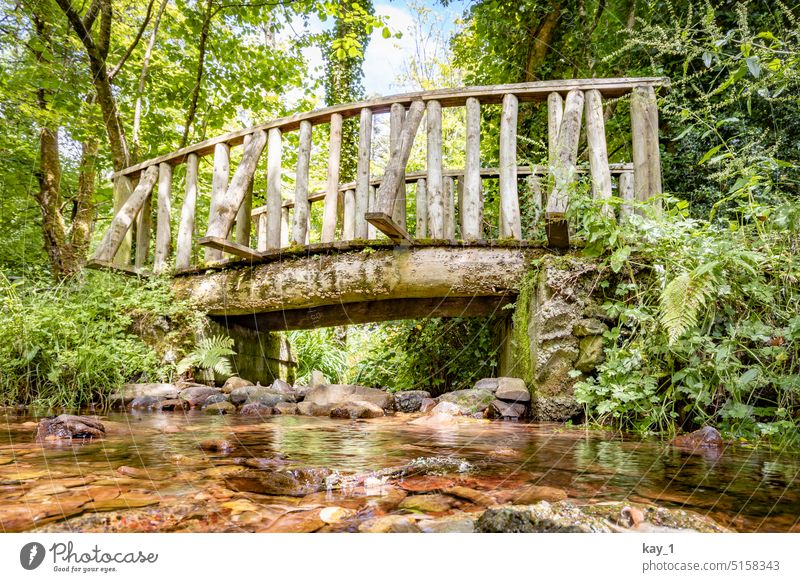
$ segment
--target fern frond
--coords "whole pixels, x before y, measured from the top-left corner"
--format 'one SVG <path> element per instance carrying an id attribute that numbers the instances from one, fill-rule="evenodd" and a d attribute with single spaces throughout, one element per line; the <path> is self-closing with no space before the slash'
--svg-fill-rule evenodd
<path id="1" fill-rule="evenodd" d="M 692 272 L 686 272 L 673 279 L 663 290 L 660 300 L 661 308 L 659 318 L 668 335 L 670 345 L 674 344 L 686 331 L 696 326 L 701 308 L 705 306 L 712 294 L 715 284 L 715 280 L 708 269 L 702 267 Z"/>

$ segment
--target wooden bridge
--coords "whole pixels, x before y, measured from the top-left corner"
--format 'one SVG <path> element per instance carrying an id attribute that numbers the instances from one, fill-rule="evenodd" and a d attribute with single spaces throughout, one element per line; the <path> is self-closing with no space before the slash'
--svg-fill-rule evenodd
<path id="1" fill-rule="evenodd" d="M 207 313 L 260 329 L 299 328 L 434 315 L 478 315 L 491 313 L 513 298 L 516 286 L 534 256 L 570 245 L 566 214 L 574 184 L 588 171 L 594 198 L 609 199 L 614 191 L 623 201 L 618 218 L 630 213 L 634 202 L 643 202 L 661 194 L 656 88 L 669 84 L 664 77 L 554 81 L 441 90 L 403 94 L 299 114 L 223 135 L 129 167 L 114 175 L 115 215 L 89 265 L 139 275 L 170 272 L 179 295 L 193 297 Z M 546 102 L 548 118 L 548 157 L 539 165 L 521 166 L 518 162 L 518 111 L 520 102 Z M 631 163 L 609 164 L 606 140 L 604 101 L 629 98 Z M 442 108 L 465 108 L 464 167 L 451 169 L 443 167 Z M 500 105 L 499 164 L 491 169 L 481 166 L 481 108 Z M 355 182 L 340 184 L 343 121 L 358 118 L 358 159 Z M 317 193 L 309 189 L 313 150 L 312 127 L 328 124 L 326 187 Z M 372 174 L 374 116 L 389 113 L 389 157 L 382 176 Z M 214 155 L 208 216 L 198 215 L 200 159 Z M 407 172 L 406 168 L 423 116 L 426 120 L 427 166 L 424 171 Z M 253 182 L 266 148 L 266 205 L 253 209 Z M 282 188 L 283 158 L 296 160 L 292 198 Z M 522 237 L 540 226 L 546 229 L 546 246 Z M 180 213 L 172 212 L 173 181 L 183 190 Z M 583 127 L 589 168 L 577 163 Z M 496 184 L 495 207 L 489 209 L 484 193 L 489 182 Z M 323 203 L 319 229 L 311 219 L 313 203 Z M 231 149 L 242 147 L 235 171 L 231 174 Z M 155 240 L 151 241 L 154 191 L 157 202 Z M 297 147 L 287 155 L 284 145 L 295 131 Z M 173 180 L 173 169 L 185 164 L 181 180 Z M 521 205 L 529 209 L 527 223 L 523 223 Z M 409 188 L 414 192 L 413 209 L 406 195 Z M 199 224 L 204 224 L 204 236 L 195 236 Z M 497 216 L 496 224 L 489 223 L 485 216 Z"/>

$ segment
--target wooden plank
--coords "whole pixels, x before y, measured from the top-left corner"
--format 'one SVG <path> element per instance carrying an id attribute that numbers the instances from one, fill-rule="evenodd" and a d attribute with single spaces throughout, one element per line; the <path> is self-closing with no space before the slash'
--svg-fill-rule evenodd
<path id="1" fill-rule="evenodd" d="M 268 221 L 266 213 L 262 213 L 257 216 L 257 250 L 264 253 L 267 249 L 267 243 Z"/>
<path id="2" fill-rule="evenodd" d="M 122 176 L 114 178 L 113 187 L 113 193 L 114 213 L 115 217 L 123 207 L 134 189 L 133 184 L 130 177 Z M 120 267 L 127 266 L 130 262 L 130 258 L 132 239 L 132 234 L 129 230 L 125 234 L 120 244 L 116 255 L 113 260 L 114 265 Z"/>
<path id="3" fill-rule="evenodd" d="M 544 196 L 544 191 L 541 184 L 541 179 L 539 175 L 535 174 L 529 174 L 526 179 L 528 186 L 533 198 L 534 210 L 533 225 L 536 225 L 542 217 L 542 213 L 546 203 Z"/>
<path id="4" fill-rule="evenodd" d="M 243 202 L 237 213 L 235 225 L 235 235 L 234 240 L 240 244 L 250 247 L 251 222 L 253 187 L 253 180 L 251 179 L 246 190 Z M 245 136 L 244 147 L 246 149 L 252 139 L 252 135 Z"/>
<path id="5" fill-rule="evenodd" d="M 332 115 L 330 119 L 330 128 L 329 151 L 327 175 L 327 183 L 324 207 L 321 242 L 330 242 L 334 240 L 337 222 L 340 163 L 341 151 L 343 117 L 338 113 Z"/>
<path id="6" fill-rule="evenodd" d="M 343 235 L 342 239 L 347 241 L 355 239 L 356 207 L 355 190 L 347 190 L 344 195 Z"/>
<path id="7" fill-rule="evenodd" d="M 427 131 L 427 184 L 428 206 L 428 227 L 431 238 L 444 238 L 444 218 L 445 210 L 443 194 L 442 155 L 443 151 L 442 144 L 442 119 L 441 104 L 437 101 L 430 101 L 427 105 L 427 115 L 426 119 Z"/>
<path id="8" fill-rule="evenodd" d="M 394 152 L 400 145 L 402 129 L 406 118 L 406 110 L 404 106 L 397 104 L 393 104 L 390 111 L 390 152 Z M 405 174 L 405 168 L 403 166 L 401 180 L 395 200 L 394 208 L 392 213 L 393 221 L 404 229 L 407 229 L 406 210 L 406 200 L 407 196 Z"/>
<path id="9" fill-rule="evenodd" d="M 129 266 L 119 266 L 110 262 L 100 261 L 95 258 L 88 260 L 85 266 L 88 268 L 98 270 L 102 270 L 129 276 L 144 277 L 149 277 L 153 275 L 153 273 L 146 269 Z"/>
<path id="10" fill-rule="evenodd" d="M 377 186 L 373 185 L 370 185 L 369 190 L 368 208 L 368 212 L 373 212 L 376 210 L 377 200 Z M 367 236 L 368 240 L 375 240 L 377 232 L 375 228 L 372 224 L 367 221 L 367 229 L 368 233 Z M 366 214 L 365 216 L 365 222 L 366 220 Z"/>
<path id="11" fill-rule="evenodd" d="M 639 202 L 644 202 L 655 196 L 659 196 L 662 192 L 660 154 L 658 140 L 658 113 L 655 93 L 651 86 L 636 86 L 633 91 L 631 98 L 631 126 L 634 172 L 635 199 Z"/>
<path id="12" fill-rule="evenodd" d="M 198 189 L 197 182 L 199 157 L 195 154 L 190 154 L 187 159 L 185 194 L 181 211 L 181 217 L 178 232 L 176 250 L 176 270 L 182 270 L 190 267 L 194 231 L 195 227 L 195 218 Z"/>
<path id="13" fill-rule="evenodd" d="M 147 264 L 151 237 L 152 221 L 151 195 L 146 198 L 137 218 L 135 261 L 135 268 L 141 269 Z"/>
<path id="14" fill-rule="evenodd" d="M 557 156 L 558 137 L 563 116 L 564 105 L 562 96 L 557 92 L 553 92 L 548 95 L 547 105 L 548 109 L 548 164 L 552 166 Z"/>
<path id="15" fill-rule="evenodd" d="M 518 195 L 517 180 L 517 159 L 516 155 L 517 138 L 518 101 L 516 95 L 509 94 L 504 97 L 501 115 L 500 136 L 500 150 L 499 154 L 500 168 L 499 184 L 501 209 L 500 216 L 500 238 L 513 238 L 521 241 L 521 224 Z"/>
<path id="16" fill-rule="evenodd" d="M 281 192 L 282 166 L 282 137 L 280 128 L 271 128 L 268 133 L 267 186 L 266 200 L 267 204 L 267 248 L 281 248 L 281 216 L 282 196 Z"/>
<path id="17" fill-rule="evenodd" d="M 209 225 L 213 216 L 217 212 L 222 199 L 228 187 L 230 172 L 230 146 L 225 143 L 218 143 L 215 147 L 211 197 L 209 215 Z M 205 253 L 205 260 L 208 262 L 222 260 L 222 255 L 218 250 L 210 248 L 206 248 Z M 223 236 L 228 236 L 226 232 Z"/>
<path id="18" fill-rule="evenodd" d="M 635 197 L 634 176 L 633 172 L 624 172 L 618 176 L 618 187 L 619 197 L 624 201 L 620 207 L 620 219 L 628 218 L 633 213 L 633 204 Z"/>
<path id="19" fill-rule="evenodd" d="M 158 166 L 153 166 L 145 171 L 140 178 L 139 183 L 116 214 L 92 258 L 100 264 L 106 263 L 121 266 L 114 259 L 132 225 L 133 221 L 143 205 L 145 200 L 151 193 L 158 176 Z"/>
<path id="20" fill-rule="evenodd" d="M 260 260 L 262 257 L 262 253 L 249 247 L 229 240 L 225 238 L 209 236 L 205 236 L 198 240 L 198 244 L 205 247 L 217 249 L 222 252 L 234 255 L 249 260 Z"/>
<path id="21" fill-rule="evenodd" d="M 644 78 L 618 78 L 539 81 L 528 83 L 470 87 L 417 92 L 388 96 L 356 103 L 344 104 L 273 120 L 248 128 L 227 133 L 126 168 L 114 174 L 114 178 L 121 175 L 134 176 L 151 165 L 166 162 L 176 165 L 184 162 L 188 154 L 194 153 L 202 157 L 213 152 L 217 144 L 224 143 L 231 147 L 242 144 L 245 135 L 278 127 L 284 132 L 296 131 L 303 120 L 315 125 L 326 123 L 334 113 L 345 118 L 356 117 L 365 106 L 375 114 L 388 112 L 393 103 L 409 106 L 416 101 L 437 101 L 444 107 L 462 107 L 468 98 L 476 98 L 485 104 L 499 104 L 507 93 L 514 93 L 521 102 L 546 100 L 553 91 L 564 95 L 573 90 L 598 89 L 604 97 L 615 97 L 629 93 L 635 86 L 669 87 L 669 79 L 665 77 L 648 77 Z"/>
<path id="22" fill-rule="evenodd" d="M 168 262 L 171 250 L 171 197 L 172 175 L 172 166 L 166 163 L 161 163 L 159 169 L 157 211 L 156 240 L 154 262 L 154 273 L 160 273 L 168 268 Z"/>
<path id="23" fill-rule="evenodd" d="M 378 211 L 390 216 L 394 216 L 394 211 L 401 183 L 404 183 L 405 168 L 413 145 L 414 138 L 418 129 L 425 107 L 420 100 L 411 105 L 405 119 L 399 140 L 391 155 L 386 168 L 383 181 L 378 189 L 377 198 Z"/>
<path id="24" fill-rule="evenodd" d="M 548 198 L 546 217 L 546 226 L 549 246 L 563 248 L 569 245 L 569 232 L 566 216 L 569 200 L 569 190 L 575 182 L 575 170 L 584 102 L 584 92 L 575 90 L 569 93 L 566 100 L 561 126 L 559 132 L 558 146 L 553 166 L 554 178 L 554 184 L 553 189 Z"/>
<path id="25" fill-rule="evenodd" d="M 464 213 L 464 176 L 460 175 L 455 178 L 456 197 L 455 195 L 456 203 L 456 211 L 458 219 L 454 222 L 457 229 L 457 233 L 463 241 L 464 237 L 463 235 Z"/>
<path id="26" fill-rule="evenodd" d="M 368 224 L 364 216 L 369 210 L 370 165 L 371 155 L 372 121 L 373 114 L 369 108 L 363 108 L 360 115 L 358 156 L 355 192 L 355 225 L 354 234 L 355 238 L 364 239 L 368 238 Z"/>
<path id="27" fill-rule="evenodd" d="M 590 90 L 584 93 L 585 99 L 586 133 L 591 173 L 593 194 L 595 199 L 608 200 L 612 194 L 611 176 L 608 159 L 602 98 L 601 94 L 595 90 Z M 603 209 L 607 215 L 611 212 L 610 207 L 606 204 Z"/>
<path id="28" fill-rule="evenodd" d="M 391 239 L 394 243 L 399 245 L 404 244 L 410 245 L 414 243 L 413 239 L 403 228 L 396 224 L 388 214 L 380 212 L 367 213 L 366 220 Z"/>
<path id="29" fill-rule="evenodd" d="M 290 246 L 290 234 L 291 230 L 290 225 L 290 212 L 289 208 L 282 207 L 280 211 L 281 220 L 280 239 L 280 247 L 283 248 Z"/>
<path id="30" fill-rule="evenodd" d="M 481 194 L 480 155 L 480 102 L 473 97 L 466 100 L 466 128 L 465 167 L 463 180 L 459 180 L 460 188 L 463 181 L 463 206 L 460 210 L 462 218 L 461 230 L 463 239 L 472 240 L 481 238 L 482 232 L 480 217 L 482 206 Z"/>
<path id="31" fill-rule="evenodd" d="M 445 239 L 451 240 L 455 240 L 455 225 L 456 221 L 454 200 L 455 192 L 454 177 L 446 177 L 444 183 L 443 197 L 444 201 L 444 228 L 443 235 Z"/>
<path id="32" fill-rule="evenodd" d="M 310 212 L 309 195 L 309 172 L 312 143 L 312 127 L 310 122 L 305 121 L 300 124 L 299 139 L 299 146 L 297 160 L 294 206 L 294 221 L 292 241 L 296 244 L 304 244 L 307 236 Z"/>
<path id="33" fill-rule="evenodd" d="M 415 195 L 416 199 L 416 229 L 415 234 L 416 238 L 427 238 L 428 228 L 428 205 L 426 185 L 426 178 L 419 178 L 417 182 Z"/>

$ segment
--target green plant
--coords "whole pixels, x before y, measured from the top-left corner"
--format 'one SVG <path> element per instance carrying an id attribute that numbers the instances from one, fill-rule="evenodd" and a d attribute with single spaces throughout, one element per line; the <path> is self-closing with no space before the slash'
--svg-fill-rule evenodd
<path id="1" fill-rule="evenodd" d="M 201 339 L 192 351 L 176 364 L 176 370 L 177 374 L 183 374 L 192 369 L 198 369 L 206 375 L 214 373 L 225 376 L 229 376 L 233 374 L 231 363 L 228 357 L 237 354 L 233 349 L 234 342 L 232 338 L 220 335 Z"/>
<path id="2" fill-rule="evenodd" d="M 323 373 L 327 379 L 333 382 L 337 382 L 343 379 L 347 368 L 347 357 L 348 353 L 346 343 L 342 338 L 337 336 L 337 328 L 323 328 L 303 331 L 293 331 L 289 333 L 289 340 L 298 362 L 297 376 L 296 381 L 300 384 L 306 384 L 310 383 L 312 371 L 317 370 Z"/>

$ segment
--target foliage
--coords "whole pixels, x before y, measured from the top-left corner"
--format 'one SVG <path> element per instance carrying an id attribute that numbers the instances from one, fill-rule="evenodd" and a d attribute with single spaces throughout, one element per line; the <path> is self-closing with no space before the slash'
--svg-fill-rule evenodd
<path id="1" fill-rule="evenodd" d="M 312 371 L 316 370 L 322 372 L 329 381 L 336 382 L 343 380 L 347 367 L 347 350 L 345 344 L 337 334 L 336 328 L 324 328 L 312 330 L 289 332 L 288 338 L 298 362 L 298 368 L 296 374 L 297 384 L 306 385 L 310 384 Z"/>
<path id="2" fill-rule="evenodd" d="M 214 372 L 220 375 L 229 376 L 233 374 L 231 363 L 228 357 L 237 354 L 233 349 L 234 342 L 233 338 L 220 335 L 201 339 L 192 351 L 176 364 L 176 370 L 177 374 L 183 374 L 192 369 L 197 369 L 207 372 Z"/>
<path id="3" fill-rule="evenodd" d="M 44 281 L 10 281 L 0 274 L 0 400 L 4 403 L 32 403 L 38 406 L 72 408 L 94 403 L 103 405 L 108 393 L 129 380 L 157 381 L 170 379 L 174 367 L 163 346 L 187 346 L 198 320 L 186 306 L 174 300 L 167 282 L 157 279 L 140 282 L 103 273 L 87 272 L 81 277 L 51 287 Z M 137 331 L 138 325 L 152 331 L 157 319 L 164 328 L 162 342 L 145 342 Z"/>

